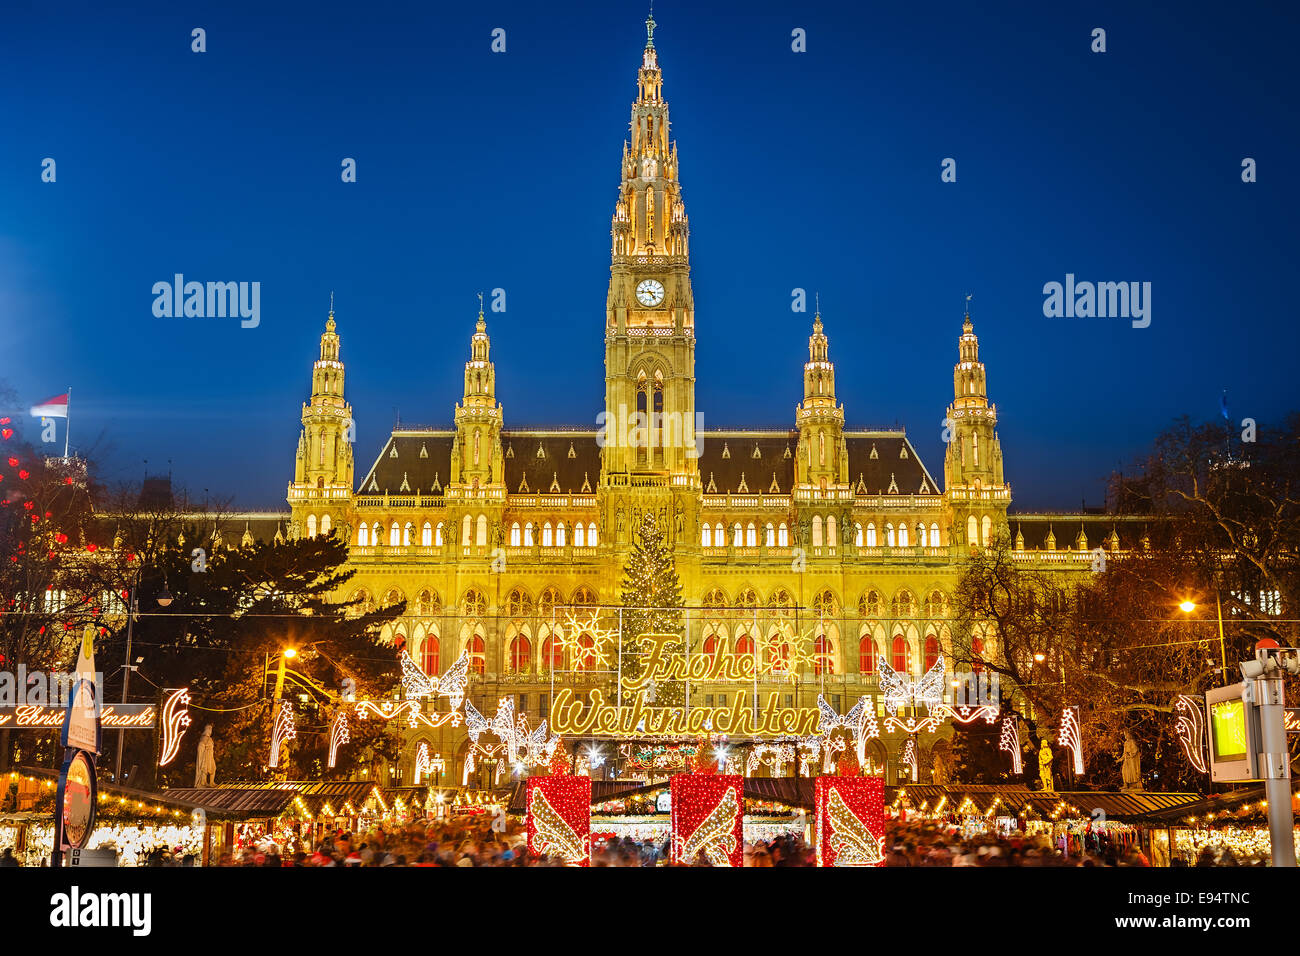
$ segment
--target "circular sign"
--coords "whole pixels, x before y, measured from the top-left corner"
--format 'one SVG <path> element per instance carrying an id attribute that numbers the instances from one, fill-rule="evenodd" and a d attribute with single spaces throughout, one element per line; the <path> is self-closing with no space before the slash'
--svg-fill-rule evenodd
<path id="1" fill-rule="evenodd" d="M 93 829 L 95 817 L 95 780 L 94 769 L 86 752 L 77 751 L 69 763 L 64 789 L 63 810 L 63 834 L 68 846 L 83 849 Z"/>

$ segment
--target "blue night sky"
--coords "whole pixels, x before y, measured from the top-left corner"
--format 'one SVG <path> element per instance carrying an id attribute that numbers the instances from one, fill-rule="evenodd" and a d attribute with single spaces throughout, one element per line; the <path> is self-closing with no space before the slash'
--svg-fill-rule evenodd
<path id="1" fill-rule="evenodd" d="M 433 4 L 427 3 L 161 3 L 153 10 L 9 0 L 0 19 L 0 373 L 26 405 L 73 386 L 72 445 L 96 453 L 110 482 L 173 468 L 178 484 L 250 507 L 282 506 L 319 339 L 333 289 L 363 474 L 394 421 L 450 424 L 481 290 L 506 289 L 508 312 L 487 316 L 507 425 L 593 424 L 603 401 L 603 328 L 611 216 L 644 33 L 642 2 Z M 1104 477 L 1180 414 L 1215 419 L 1224 387 L 1235 419 L 1252 415 L 1266 428 L 1295 405 L 1297 153 L 1294 7 L 1253 1 L 1231 5 L 1030 3 L 834 4 L 659 0 L 656 39 L 682 165 L 697 312 L 697 403 L 707 426 L 792 426 L 812 315 L 791 313 L 791 289 L 818 290 L 850 425 L 905 425 L 932 472 L 941 473 L 940 421 L 950 396 L 963 297 L 969 291 L 1017 508 L 1100 505 Z M 180 272 L 190 279 L 261 281 L 261 327 L 245 330 L 233 319 L 154 318 L 151 286 Z M 1043 317 L 1043 284 L 1071 272 L 1083 280 L 1152 282 L 1152 322 Z M 340 182 L 342 157 L 357 158 L 358 183 Z M 208 53 L 190 53 L 190 30 L 206 28 Z M 1106 28 L 1108 53 L 1090 53 L 1090 31 Z M 1242 157 L 1258 160 L 1258 183 L 1241 182 Z M 490 52 L 492 28 L 507 30 L 507 53 Z M 42 158 L 57 160 L 57 183 L 40 182 Z M 939 181 L 944 157 L 957 159 L 957 183 Z M 793 28 L 807 30 L 807 53 L 791 52 Z"/>

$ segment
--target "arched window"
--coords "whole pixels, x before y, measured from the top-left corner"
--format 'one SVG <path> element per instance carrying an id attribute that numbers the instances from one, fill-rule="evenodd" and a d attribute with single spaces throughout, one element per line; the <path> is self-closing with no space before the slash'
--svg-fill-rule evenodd
<path id="1" fill-rule="evenodd" d="M 745 588 L 737 595 L 736 602 L 736 607 L 745 609 L 754 609 L 758 608 L 760 604 L 757 593 L 751 588 Z"/>
<path id="2" fill-rule="evenodd" d="M 771 547 L 775 546 L 776 540 L 775 526 L 770 522 L 768 522 L 765 527 L 765 544 L 767 547 Z"/>
<path id="3" fill-rule="evenodd" d="M 927 672 L 937 661 L 939 654 L 939 646 L 937 638 L 932 635 L 926 637 L 924 645 L 924 666 L 923 670 Z"/>
<path id="4" fill-rule="evenodd" d="M 820 616 L 831 617 L 837 616 L 839 611 L 838 602 L 830 589 L 823 589 L 814 597 L 812 606 L 814 613 Z"/>
<path id="5" fill-rule="evenodd" d="M 443 532 L 444 526 L 443 522 L 439 522 L 435 529 L 435 535 L 434 544 L 437 548 L 443 546 L 444 542 Z"/>
<path id="6" fill-rule="evenodd" d="M 710 525 L 705 522 L 702 526 L 702 530 L 701 545 L 704 547 L 712 547 L 712 529 Z"/>
<path id="7" fill-rule="evenodd" d="M 866 532 L 866 547 L 877 547 L 877 535 L 874 523 L 869 523 Z"/>
<path id="8" fill-rule="evenodd" d="M 746 547 L 757 547 L 757 533 L 755 524 L 751 521 L 746 528 Z"/>
<path id="9" fill-rule="evenodd" d="M 768 608 L 776 610 L 780 617 L 787 617 L 793 609 L 794 603 L 793 599 L 787 590 L 783 588 L 779 588 L 770 593 L 767 603 Z"/>
<path id="10" fill-rule="evenodd" d="M 523 542 L 525 547 L 530 547 L 534 545 L 533 526 L 531 522 L 526 522 L 524 529 L 524 533 Z"/>
<path id="11" fill-rule="evenodd" d="M 991 517 L 987 514 L 982 517 L 982 526 L 981 543 L 983 547 L 988 547 L 990 542 L 991 522 Z"/>
<path id="12" fill-rule="evenodd" d="M 738 522 L 733 525 L 733 546 L 738 547 L 743 546 L 743 529 L 741 524 Z"/>
<path id="13" fill-rule="evenodd" d="M 832 548 L 836 547 L 838 543 L 837 530 L 837 524 L 834 515 L 828 515 L 826 521 L 826 545 Z"/>
<path id="14" fill-rule="evenodd" d="M 563 670 L 563 647 L 553 634 L 547 633 L 542 646 L 542 666 L 548 670 Z"/>
<path id="15" fill-rule="evenodd" d="M 979 542 L 978 531 L 978 523 L 975 515 L 969 515 L 967 525 L 967 544 L 972 547 L 977 546 Z"/>
<path id="16" fill-rule="evenodd" d="M 753 656 L 755 649 L 755 643 L 752 637 L 747 634 L 742 634 L 737 637 L 735 644 L 735 654 L 738 656 Z"/>
<path id="17" fill-rule="evenodd" d="M 704 607 L 710 609 L 721 609 L 727 607 L 727 600 L 724 594 L 720 589 L 714 588 L 705 595 L 703 602 Z"/>
<path id="18" fill-rule="evenodd" d="M 507 615 L 512 618 L 523 618 L 533 615 L 533 605 L 532 600 L 522 588 L 512 588 L 507 597 Z"/>
<path id="19" fill-rule="evenodd" d="M 394 547 L 400 546 L 401 538 L 401 531 L 398 523 L 395 521 L 391 523 L 389 538 L 389 546 Z"/>
<path id="20" fill-rule="evenodd" d="M 327 537 L 331 532 L 332 527 L 331 516 L 327 514 L 322 516 L 320 524 L 320 534 Z"/>
<path id="21" fill-rule="evenodd" d="M 485 654 L 485 643 L 482 637 L 474 635 L 466 643 L 466 649 L 469 653 L 469 671 L 479 676 L 484 676 L 486 663 Z"/>
<path id="22" fill-rule="evenodd" d="M 429 634 L 424 641 L 421 654 L 421 664 L 425 675 L 434 676 L 440 674 L 440 646 L 438 637 L 433 634 Z"/>
<path id="23" fill-rule="evenodd" d="M 313 538 L 317 535 L 317 520 L 315 515 L 309 515 L 307 519 L 307 536 Z"/>
<path id="24" fill-rule="evenodd" d="M 412 539 L 414 528 L 413 523 L 408 521 L 403 528 L 403 535 L 402 542 L 403 546 L 409 547 L 412 543 Z"/>
<path id="25" fill-rule="evenodd" d="M 862 526 L 860 523 L 855 523 L 854 528 L 854 536 L 855 546 L 860 547 L 864 546 L 864 534 Z"/>
<path id="26" fill-rule="evenodd" d="M 462 607 L 465 615 L 471 617 L 485 617 L 487 609 L 487 601 L 482 592 L 474 588 L 470 588 L 465 594 Z"/>
<path id="27" fill-rule="evenodd" d="M 903 588 L 897 592 L 892 601 L 892 613 L 895 618 L 912 617 L 915 612 L 915 598 L 910 590 Z"/>
<path id="28" fill-rule="evenodd" d="M 552 587 L 547 587 L 539 597 L 537 604 L 539 614 L 544 617 L 549 617 L 553 616 L 556 606 L 563 603 L 562 597 L 556 588 Z"/>
<path id="29" fill-rule="evenodd" d="M 900 634 L 893 639 L 892 648 L 892 668 L 897 672 L 905 674 L 910 672 L 910 649 L 904 636 Z"/>
<path id="30" fill-rule="evenodd" d="M 566 530 L 563 522 L 559 522 L 557 526 L 556 535 L 556 545 L 563 548 L 566 544 Z"/>
<path id="31" fill-rule="evenodd" d="M 473 520 L 471 516 L 467 514 L 463 517 L 462 528 L 462 546 L 468 546 L 472 544 L 473 530 Z"/>
<path id="32" fill-rule="evenodd" d="M 885 534 L 886 545 L 889 547 L 894 547 L 896 543 L 895 540 L 895 531 L 892 523 L 886 523 L 885 529 L 886 535 Z"/>
<path id="33" fill-rule="evenodd" d="M 488 520 L 486 514 L 480 514 L 477 523 L 476 545 L 480 546 L 486 546 L 488 539 Z"/>
<path id="34" fill-rule="evenodd" d="M 930 547 L 939 547 L 940 545 L 939 527 L 937 523 L 933 523 L 930 528 Z"/>
<path id="35" fill-rule="evenodd" d="M 595 547 L 598 545 L 597 524 L 593 522 L 588 524 L 588 547 Z"/>
<path id="36" fill-rule="evenodd" d="M 715 654 L 717 649 L 717 635 L 711 631 L 706 637 L 703 644 L 703 653 L 707 656 L 711 656 Z"/>
<path id="37" fill-rule="evenodd" d="M 919 523 L 917 527 L 918 546 L 924 547 L 928 547 L 928 540 L 927 529 L 923 523 Z"/>
<path id="38" fill-rule="evenodd" d="M 372 525 L 371 532 L 371 544 L 377 546 L 382 543 L 381 532 L 381 525 L 377 522 Z"/>
<path id="39" fill-rule="evenodd" d="M 858 602 L 858 607 L 859 615 L 863 617 L 876 617 L 880 615 L 882 607 L 882 601 L 879 592 L 874 589 L 869 589 L 863 593 Z"/>
<path id="40" fill-rule="evenodd" d="M 368 546 L 369 540 L 369 528 L 363 523 L 361 523 L 358 528 L 357 546 Z"/>
<path id="41" fill-rule="evenodd" d="M 441 613 L 441 604 L 440 597 L 434 592 L 425 589 L 420 591 L 417 596 L 416 611 L 417 615 L 424 616 L 433 616 Z"/>
<path id="42" fill-rule="evenodd" d="M 977 674 L 981 672 L 983 668 L 981 660 L 983 656 L 985 647 L 985 643 L 981 637 L 976 637 L 972 639 L 972 656 L 977 658 L 972 664 L 972 671 Z"/>
<path id="43" fill-rule="evenodd" d="M 874 639 L 868 635 L 864 635 L 859 641 L 859 660 L 860 672 L 866 674 L 872 674 L 876 673 L 877 648 Z"/>
<path id="44" fill-rule="evenodd" d="M 834 659 L 834 642 L 824 634 L 819 634 L 816 638 L 814 644 L 814 675 L 835 674 Z"/>
<path id="45" fill-rule="evenodd" d="M 789 547 L 789 541 L 788 528 L 786 522 L 781 522 L 778 527 L 778 547 Z"/>
<path id="46" fill-rule="evenodd" d="M 590 634 L 583 633 L 578 636 L 575 669 L 579 671 L 590 671 L 595 669 L 597 662 L 597 655 L 594 640 Z"/>
<path id="47" fill-rule="evenodd" d="M 574 592 L 571 599 L 571 604 L 575 607 L 595 607 L 598 602 L 596 593 L 590 588 L 584 585 L 577 588 Z"/>
<path id="48" fill-rule="evenodd" d="M 718 523 L 715 527 L 715 547 L 725 547 L 726 543 L 726 539 L 724 527 L 722 523 Z"/>
<path id="49" fill-rule="evenodd" d="M 516 547 L 521 545 L 522 538 L 520 526 L 518 522 L 514 522 L 511 527 L 510 540 L 511 546 Z"/>
<path id="50" fill-rule="evenodd" d="M 585 526 L 580 522 L 576 522 L 574 529 L 574 547 L 585 547 Z"/>
<path id="51" fill-rule="evenodd" d="M 553 543 L 553 529 L 551 524 L 548 520 L 543 526 L 541 543 L 543 547 L 550 547 Z"/>
<path id="52" fill-rule="evenodd" d="M 898 534 L 899 538 L 898 543 L 899 547 L 909 547 L 909 534 L 906 524 L 900 523 L 898 530 Z"/>
<path id="53" fill-rule="evenodd" d="M 429 547 L 433 545 L 433 528 L 431 523 L 427 521 L 422 526 L 421 541 L 422 547 Z"/>
<path id="54" fill-rule="evenodd" d="M 528 673 L 531 669 L 531 643 L 525 635 L 518 635 L 512 641 L 510 647 L 510 661 L 512 673 Z"/>
<path id="55" fill-rule="evenodd" d="M 814 515 L 812 519 L 811 528 L 811 542 L 813 547 L 819 547 L 823 545 L 823 525 L 821 515 Z"/>

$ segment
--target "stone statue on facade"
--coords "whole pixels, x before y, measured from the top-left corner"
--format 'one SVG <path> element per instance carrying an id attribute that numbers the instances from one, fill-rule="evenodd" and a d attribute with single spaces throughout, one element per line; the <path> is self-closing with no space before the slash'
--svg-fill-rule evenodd
<path id="1" fill-rule="evenodd" d="M 198 743 L 196 760 L 195 781 L 194 787 L 206 787 L 215 785 L 215 774 L 216 768 L 214 744 L 212 736 L 212 724 L 207 724 Z"/>

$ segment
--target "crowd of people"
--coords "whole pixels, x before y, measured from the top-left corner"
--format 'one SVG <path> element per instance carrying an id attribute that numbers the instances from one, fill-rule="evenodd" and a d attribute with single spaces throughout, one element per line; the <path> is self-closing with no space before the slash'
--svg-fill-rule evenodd
<path id="1" fill-rule="evenodd" d="M 387 829 L 376 827 L 360 834 L 336 830 L 313 844 L 291 844 L 283 849 L 264 839 L 222 854 L 213 862 L 218 866 L 298 867 L 411 866 L 503 867 L 561 865 L 561 861 L 528 853 L 524 825 L 513 821 L 494 827 L 489 820 L 470 822 L 415 822 Z M 884 866 L 964 867 L 969 866 L 1016 867 L 1027 866 L 1146 867 L 1152 864 L 1139 846 L 1110 845 L 1069 854 L 1043 835 L 981 833 L 964 836 L 957 828 L 931 821 L 887 821 L 882 853 Z M 672 863 L 668 841 L 605 837 L 593 840 L 591 865 L 599 867 L 668 866 L 710 866 L 706 857 Z M 745 844 L 743 865 L 760 867 L 815 866 L 815 850 L 795 834 Z M 1231 850 L 1205 846 L 1193 862 L 1174 858 L 1171 865 L 1195 867 L 1257 865 L 1257 861 L 1238 860 Z M 197 866 L 195 856 L 160 846 L 145 855 L 144 866 Z M 19 866 L 10 848 L 0 854 L 0 866 Z"/>

